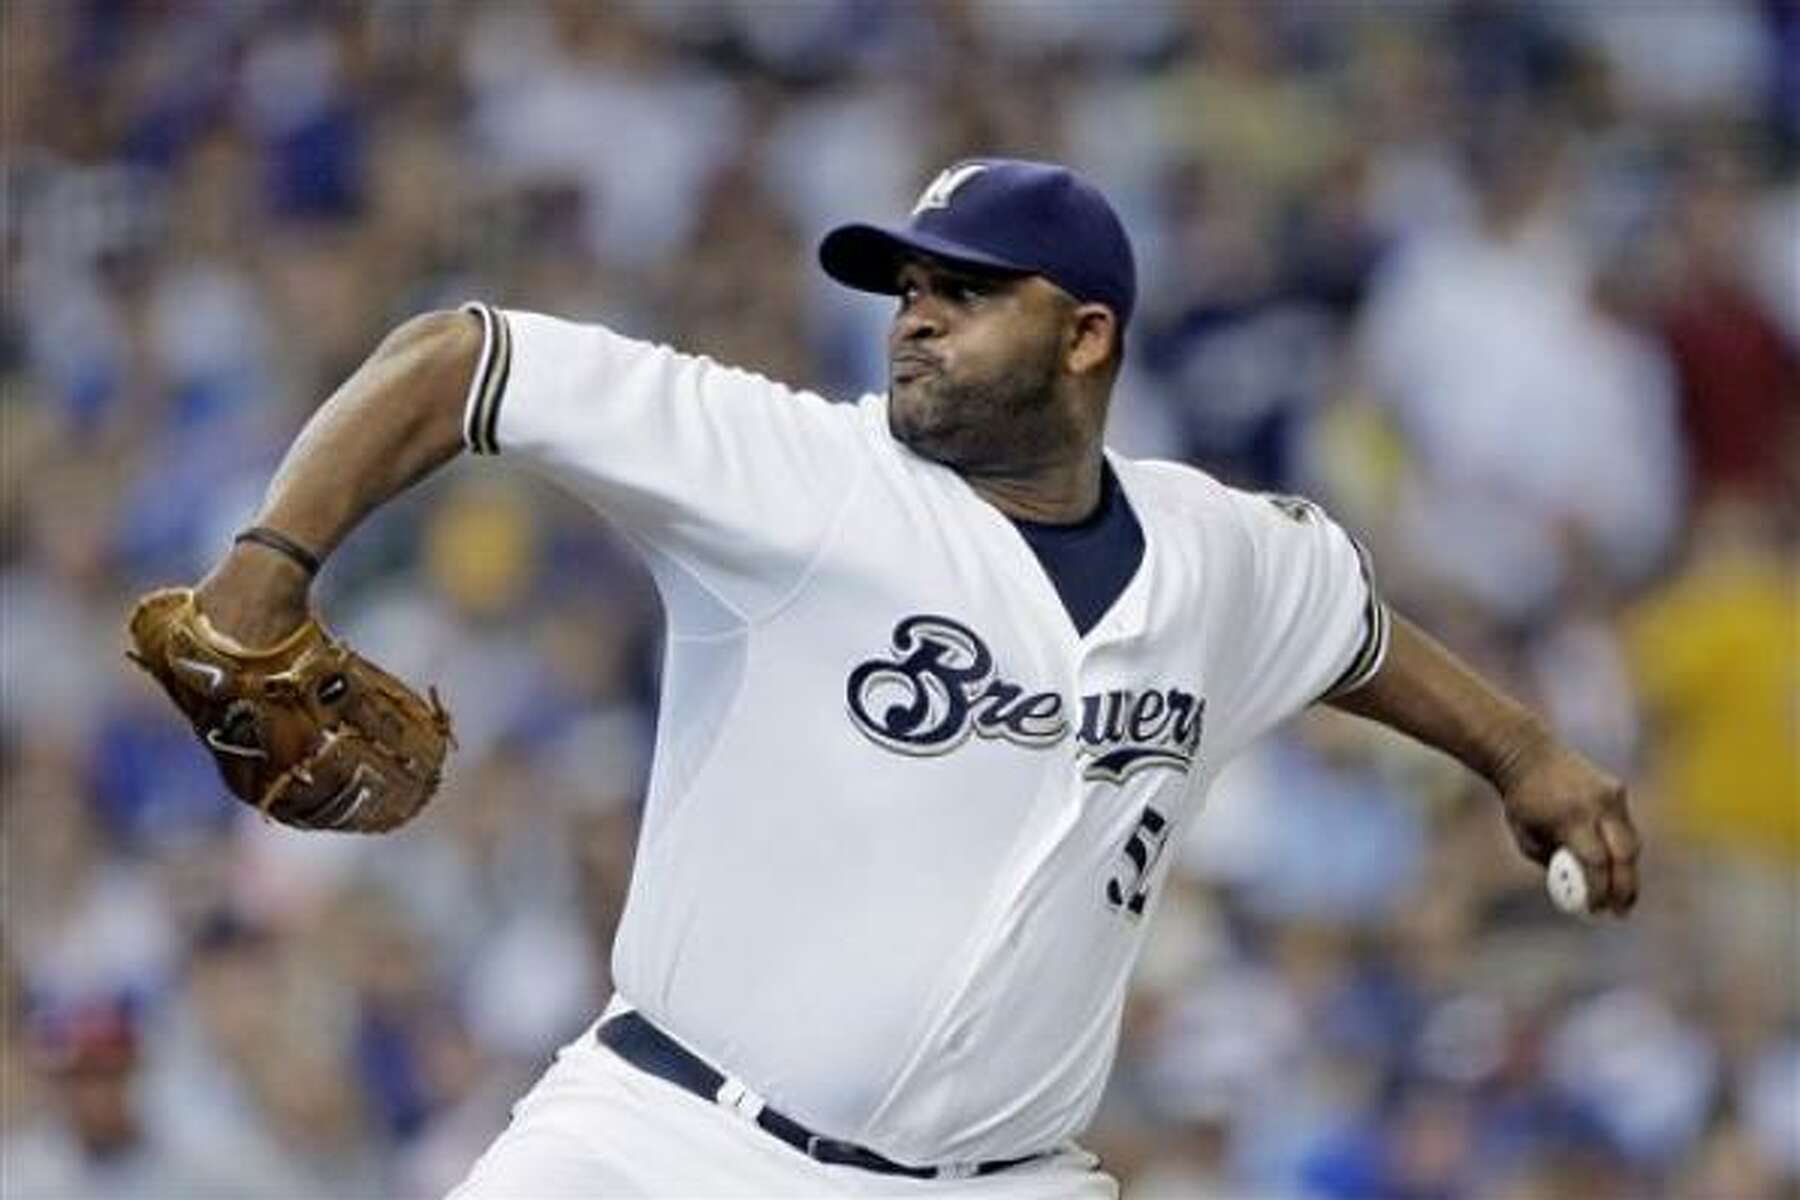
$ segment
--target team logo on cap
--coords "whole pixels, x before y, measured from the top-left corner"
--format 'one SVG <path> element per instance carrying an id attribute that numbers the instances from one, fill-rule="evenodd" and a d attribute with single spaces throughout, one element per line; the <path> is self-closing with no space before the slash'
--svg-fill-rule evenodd
<path id="1" fill-rule="evenodd" d="M 911 211 L 911 216 L 916 217 L 928 210 L 948 208 L 954 193 L 971 179 L 988 169 L 984 163 L 970 163 L 943 169 L 924 191 Z"/>

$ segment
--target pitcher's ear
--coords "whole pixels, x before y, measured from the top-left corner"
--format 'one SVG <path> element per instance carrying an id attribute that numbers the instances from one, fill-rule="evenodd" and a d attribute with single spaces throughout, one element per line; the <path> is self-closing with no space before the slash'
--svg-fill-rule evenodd
<path id="1" fill-rule="evenodd" d="M 1105 368 L 1120 357 L 1122 332 L 1115 315 L 1109 306 L 1097 303 L 1081 303 L 1074 307 L 1070 343 L 1067 355 L 1067 366 L 1072 373 L 1084 375 Z"/>

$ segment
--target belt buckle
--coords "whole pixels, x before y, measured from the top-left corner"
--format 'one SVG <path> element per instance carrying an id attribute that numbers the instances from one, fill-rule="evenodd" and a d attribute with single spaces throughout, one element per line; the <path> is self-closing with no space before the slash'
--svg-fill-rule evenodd
<path id="1" fill-rule="evenodd" d="M 828 1139 L 824 1138 L 818 1134 L 809 1132 L 804 1149 L 806 1156 L 817 1161 L 825 1161 L 818 1158 L 817 1148 Z"/>

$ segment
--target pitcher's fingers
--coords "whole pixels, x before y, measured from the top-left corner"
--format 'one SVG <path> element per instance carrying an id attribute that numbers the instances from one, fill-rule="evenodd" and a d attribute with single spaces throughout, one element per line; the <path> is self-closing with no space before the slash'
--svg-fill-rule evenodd
<path id="1" fill-rule="evenodd" d="M 1563 836 L 1564 843 L 1581 863 L 1587 880 L 1589 897 L 1588 908 L 1590 912 L 1606 911 L 1612 907 L 1612 880 L 1611 857 L 1594 820 L 1565 829 Z"/>
<path id="2" fill-rule="evenodd" d="M 1610 856 L 1611 868 L 1613 911 L 1621 916 L 1626 915 L 1636 902 L 1639 886 L 1637 863 L 1639 852 L 1639 840 L 1627 817 L 1610 813 L 1599 818 L 1599 832 Z"/>

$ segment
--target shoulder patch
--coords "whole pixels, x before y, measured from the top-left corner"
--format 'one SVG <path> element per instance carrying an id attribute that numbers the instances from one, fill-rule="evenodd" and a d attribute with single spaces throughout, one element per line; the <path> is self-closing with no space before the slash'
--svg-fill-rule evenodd
<path id="1" fill-rule="evenodd" d="M 1285 516 L 1298 523 L 1310 523 L 1319 513 L 1318 507 L 1311 501 L 1299 496 L 1276 493 L 1257 493 L 1260 497 L 1269 503 Z"/>

